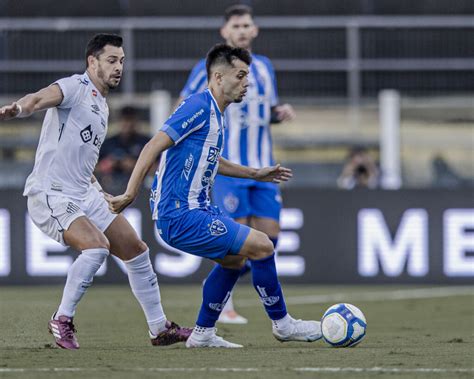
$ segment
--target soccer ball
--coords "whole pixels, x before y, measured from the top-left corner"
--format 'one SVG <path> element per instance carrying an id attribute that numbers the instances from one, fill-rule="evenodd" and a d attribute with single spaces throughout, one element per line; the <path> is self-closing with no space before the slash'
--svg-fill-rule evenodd
<path id="1" fill-rule="evenodd" d="M 330 345 L 334 347 L 352 347 L 357 345 L 365 337 L 367 325 L 366 319 L 361 310 L 351 304 L 341 303 L 329 307 L 322 317 L 321 324 L 322 332 L 324 340 Z"/>

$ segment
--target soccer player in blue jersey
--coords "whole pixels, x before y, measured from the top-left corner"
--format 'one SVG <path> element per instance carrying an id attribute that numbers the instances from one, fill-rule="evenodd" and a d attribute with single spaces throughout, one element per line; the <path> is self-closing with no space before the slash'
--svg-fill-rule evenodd
<path id="1" fill-rule="evenodd" d="M 277 165 L 257 169 L 233 163 L 221 156 L 225 134 L 223 112 L 229 104 L 242 101 L 249 86 L 248 76 L 251 57 L 247 50 L 220 44 L 211 49 L 207 57 L 206 68 L 209 81 L 207 91 L 187 97 L 141 152 L 124 194 L 108 198 L 110 209 L 114 212 L 121 212 L 135 199 L 145 176 L 160 155 L 160 163 L 152 190 L 151 205 L 158 232 L 166 243 L 182 251 L 211 259 L 218 263 L 210 273 L 203 287 L 203 301 L 194 330 L 186 342 L 186 347 L 214 347 L 237 348 L 242 346 L 225 340 L 216 335 L 215 324 L 247 260 L 251 262 L 253 283 L 272 322 L 273 335 L 280 341 L 314 341 L 322 337 L 320 322 L 295 320 L 287 312 L 284 298 L 278 279 L 275 264 L 274 246 L 266 234 L 239 223 L 221 213 L 217 207 L 211 206 L 209 195 L 216 174 L 276 183 L 288 180 L 291 176 L 291 170 Z"/>
<path id="2" fill-rule="evenodd" d="M 231 162 L 251 167 L 260 168 L 274 164 L 270 128 L 270 124 L 290 120 L 294 117 L 293 108 L 287 104 L 279 105 L 274 68 L 267 57 L 251 53 L 252 59 L 248 78 L 249 84 L 246 95 L 242 102 L 229 105 L 225 113 L 225 120 L 228 130 L 225 136 L 223 156 Z M 212 194 L 213 201 L 226 214 L 238 222 L 250 226 L 267 234 L 276 248 L 280 230 L 279 221 L 281 206 L 281 198 L 279 185 L 217 175 Z M 252 40 L 258 35 L 258 29 L 253 20 L 252 10 L 248 5 L 239 4 L 227 8 L 224 15 L 225 21 L 220 33 L 228 45 L 245 49 L 251 51 Z M 180 95 L 181 101 L 189 95 L 203 91 L 207 86 L 207 77 L 204 58 L 194 67 Z M 221 323 L 247 323 L 246 319 L 235 312 L 231 296 L 219 319 Z M 244 275 L 250 268 L 247 264 L 242 271 Z"/>

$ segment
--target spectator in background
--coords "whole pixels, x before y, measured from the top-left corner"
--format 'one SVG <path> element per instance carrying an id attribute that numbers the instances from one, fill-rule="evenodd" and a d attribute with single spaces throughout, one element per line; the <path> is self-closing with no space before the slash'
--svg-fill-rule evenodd
<path id="1" fill-rule="evenodd" d="M 118 134 L 106 139 L 102 146 L 97 167 L 97 174 L 105 190 L 112 193 L 118 193 L 123 192 L 140 153 L 143 148 L 150 138 L 145 134 L 140 133 L 140 125 L 138 117 L 138 110 L 130 106 L 125 106 L 120 110 L 119 129 Z"/>
<path id="2" fill-rule="evenodd" d="M 379 184 L 379 171 L 373 158 L 369 153 L 366 148 L 360 147 L 353 147 L 349 153 L 347 161 L 344 166 L 343 170 L 337 181 L 338 187 L 344 189 L 364 188 L 373 189 L 378 188 Z"/>

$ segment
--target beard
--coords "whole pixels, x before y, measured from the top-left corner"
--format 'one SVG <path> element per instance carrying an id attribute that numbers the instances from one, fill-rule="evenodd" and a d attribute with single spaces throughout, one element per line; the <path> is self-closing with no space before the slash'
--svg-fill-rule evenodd
<path id="1" fill-rule="evenodd" d="M 120 80 L 116 82 L 114 82 L 112 77 L 110 77 L 107 79 L 106 80 L 105 74 L 101 67 L 99 67 L 97 72 L 97 76 L 109 89 L 113 89 L 117 88 L 120 82 Z"/>

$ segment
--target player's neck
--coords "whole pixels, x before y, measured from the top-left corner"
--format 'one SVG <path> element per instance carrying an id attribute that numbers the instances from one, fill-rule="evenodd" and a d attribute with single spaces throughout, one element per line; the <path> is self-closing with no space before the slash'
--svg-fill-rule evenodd
<path id="1" fill-rule="evenodd" d="M 231 103 L 225 101 L 224 94 L 219 91 L 219 88 L 215 88 L 211 83 L 209 86 L 209 90 L 211 93 L 218 106 L 220 113 L 224 113 L 225 108 Z"/>
<path id="2" fill-rule="evenodd" d="M 98 77 L 92 73 L 89 69 L 86 70 L 87 74 L 94 85 L 100 93 L 104 98 L 108 95 L 109 90 L 108 86 L 106 86 L 102 85 Z"/>

